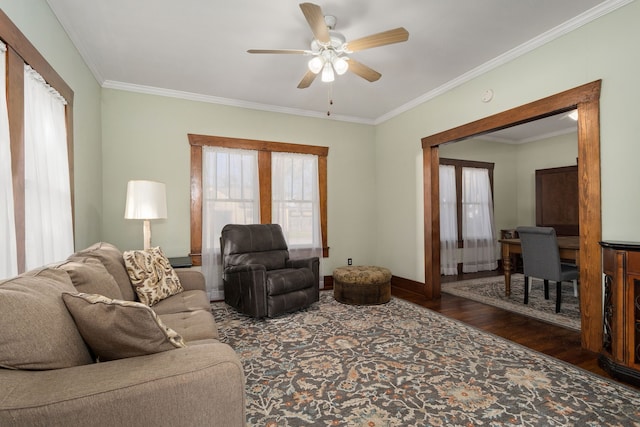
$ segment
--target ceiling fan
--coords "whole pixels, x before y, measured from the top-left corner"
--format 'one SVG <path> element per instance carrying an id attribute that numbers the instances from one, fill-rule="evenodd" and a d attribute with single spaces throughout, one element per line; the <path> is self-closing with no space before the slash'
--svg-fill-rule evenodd
<path id="1" fill-rule="evenodd" d="M 320 6 L 310 3 L 300 3 L 300 7 L 315 37 L 311 44 L 311 49 L 307 50 L 287 49 L 249 49 L 247 53 L 258 54 L 300 54 L 313 56 L 308 63 L 308 70 L 297 87 L 301 89 L 309 87 L 320 72 L 323 82 L 332 82 L 335 78 L 335 74 L 343 75 L 347 70 L 371 82 L 377 81 L 381 77 L 380 73 L 348 56 L 354 52 L 372 48 L 407 41 L 409 36 L 408 31 L 402 27 L 378 33 L 347 42 L 345 38 L 341 33 L 334 31 L 336 18 L 330 15 L 324 16 Z"/>

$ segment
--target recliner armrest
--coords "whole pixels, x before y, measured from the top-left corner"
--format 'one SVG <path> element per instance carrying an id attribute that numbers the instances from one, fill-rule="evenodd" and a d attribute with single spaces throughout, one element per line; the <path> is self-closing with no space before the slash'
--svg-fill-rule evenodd
<path id="1" fill-rule="evenodd" d="M 223 278 L 225 302 L 233 307 L 237 308 L 244 313 L 256 318 L 261 318 L 267 316 L 266 272 L 267 273 L 265 266 L 256 264 L 249 264 L 245 265 L 225 267 L 223 274 Z"/>
<path id="2" fill-rule="evenodd" d="M 319 286 L 319 257 L 312 257 L 308 258 L 288 259 L 286 262 L 286 268 L 309 268 L 313 273 L 315 278 L 316 284 L 317 282 Z"/>

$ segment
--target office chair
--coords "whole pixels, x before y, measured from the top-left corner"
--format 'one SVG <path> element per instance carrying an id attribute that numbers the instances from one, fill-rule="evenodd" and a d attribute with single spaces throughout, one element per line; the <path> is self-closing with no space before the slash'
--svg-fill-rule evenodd
<path id="1" fill-rule="evenodd" d="M 576 265 L 561 262 L 555 230 L 551 227 L 518 227 L 517 229 L 521 242 L 524 277 L 525 275 L 524 304 L 528 304 L 529 288 L 529 277 L 543 278 L 545 299 L 549 299 L 549 280 L 556 281 L 556 313 L 560 312 L 561 302 L 561 282 L 566 281 L 573 281 L 576 290 L 579 271 Z"/>

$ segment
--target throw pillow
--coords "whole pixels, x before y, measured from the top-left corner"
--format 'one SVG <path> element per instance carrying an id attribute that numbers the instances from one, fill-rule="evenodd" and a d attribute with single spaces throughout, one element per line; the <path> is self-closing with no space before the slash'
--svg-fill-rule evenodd
<path id="1" fill-rule="evenodd" d="M 74 286 L 78 292 L 87 293 L 93 293 L 116 299 L 124 299 L 117 283 L 113 277 L 99 260 L 95 258 L 89 257 L 82 258 L 78 257 L 74 257 L 54 266 L 57 268 L 66 271 L 69 275 Z"/>
<path id="2" fill-rule="evenodd" d="M 146 305 L 151 306 L 160 301 L 170 296 L 183 291 L 183 288 L 178 277 L 167 258 L 159 247 L 156 247 L 143 250 L 124 251 L 123 255 L 128 274 L 140 301 Z"/>
<path id="3" fill-rule="evenodd" d="M 80 333 L 99 361 L 105 361 L 138 356 L 156 353 L 186 346 L 181 336 L 176 332 L 163 324 L 152 309 L 141 303 L 130 301 L 116 300 L 95 294 L 73 293 L 63 293 L 62 298 L 64 303 L 71 314 Z"/>
<path id="4" fill-rule="evenodd" d="M 93 359 L 61 297 L 63 292 L 76 292 L 67 273 L 61 270 L 45 268 L 28 272 L 5 281 L 0 281 L 0 367 L 13 369 L 42 370 L 65 368 L 92 363 Z"/>

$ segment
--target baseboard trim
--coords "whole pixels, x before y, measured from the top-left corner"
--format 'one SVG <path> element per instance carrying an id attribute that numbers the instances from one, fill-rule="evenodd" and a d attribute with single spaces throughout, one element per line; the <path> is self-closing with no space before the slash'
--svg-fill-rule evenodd
<path id="1" fill-rule="evenodd" d="M 400 289 L 414 293 L 418 295 L 424 296 L 424 283 L 419 282 L 412 280 L 396 276 L 392 276 L 391 281 L 392 290 L 395 288 Z"/>

